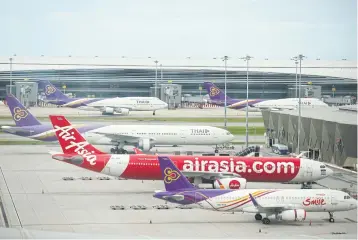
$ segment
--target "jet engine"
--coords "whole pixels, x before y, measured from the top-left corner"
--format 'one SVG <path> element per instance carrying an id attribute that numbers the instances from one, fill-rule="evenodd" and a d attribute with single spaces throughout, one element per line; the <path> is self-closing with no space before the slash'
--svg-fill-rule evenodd
<path id="1" fill-rule="evenodd" d="M 140 139 L 138 143 L 138 147 L 144 151 L 149 151 L 153 146 L 154 148 L 154 142 L 152 140 L 148 139 Z"/>
<path id="2" fill-rule="evenodd" d="M 223 189 L 221 188 L 228 189 L 242 189 L 246 188 L 247 180 L 244 178 L 221 178 L 223 179 L 218 179 L 213 182 L 213 188 L 216 189 Z"/>
<path id="3" fill-rule="evenodd" d="M 119 111 L 120 114 L 128 116 L 126 115 L 129 115 L 129 109 L 124 108 L 120 108 Z"/>
<path id="4" fill-rule="evenodd" d="M 281 213 L 277 215 L 277 219 L 285 221 L 304 221 L 306 218 L 306 211 L 303 209 L 295 209 L 291 210 L 286 210 Z"/>
<path id="5" fill-rule="evenodd" d="M 103 111 L 102 112 L 103 115 L 107 115 L 106 114 L 110 115 L 114 113 L 114 109 L 110 107 L 105 107 Z"/>

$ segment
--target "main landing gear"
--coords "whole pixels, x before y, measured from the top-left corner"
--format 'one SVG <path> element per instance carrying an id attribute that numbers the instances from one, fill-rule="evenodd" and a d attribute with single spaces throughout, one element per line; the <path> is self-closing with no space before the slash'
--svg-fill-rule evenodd
<path id="1" fill-rule="evenodd" d="M 153 111 L 153 117 L 155 115 L 155 111 Z"/>
<path id="2" fill-rule="evenodd" d="M 303 183 L 302 184 L 301 189 L 312 189 L 312 183 L 310 182 L 305 183 L 307 184 Z"/>
<path id="3" fill-rule="evenodd" d="M 260 213 L 257 213 L 255 216 L 255 220 L 259 221 L 263 221 L 261 222 L 266 225 L 270 224 L 270 219 L 266 217 L 264 219 Z"/>
<path id="4" fill-rule="evenodd" d="M 110 149 L 110 152 L 113 154 L 128 154 L 128 150 L 127 152 L 126 150 L 122 148 L 118 148 L 118 146 L 115 147 Z"/>
<path id="5" fill-rule="evenodd" d="M 122 143 L 117 143 L 119 144 L 114 147 L 110 149 L 110 152 L 113 154 L 128 154 L 128 152 L 124 149 L 123 148 L 126 143 L 127 142 Z"/>
<path id="6" fill-rule="evenodd" d="M 219 150 L 217 145 L 216 144 L 215 151 L 214 150 L 215 154 L 219 153 Z"/>
<path id="7" fill-rule="evenodd" d="M 333 213 L 329 212 L 328 211 L 329 215 L 329 222 L 333 223 L 335 221 L 333 217 Z"/>
<path id="8" fill-rule="evenodd" d="M 259 220 L 258 221 L 262 220 L 262 215 L 258 213 L 258 214 L 255 215 L 255 220 Z"/>

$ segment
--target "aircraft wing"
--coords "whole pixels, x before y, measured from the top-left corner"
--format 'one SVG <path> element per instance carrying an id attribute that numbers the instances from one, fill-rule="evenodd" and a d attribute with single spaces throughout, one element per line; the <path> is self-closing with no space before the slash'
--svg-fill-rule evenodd
<path id="1" fill-rule="evenodd" d="M 133 142 L 137 142 L 140 138 L 140 137 L 124 135 L 120 134 L 112 133 L 106 133 L 98 131 L 93 131 L 93 133 L 99 134 L 105 136 L 109 138 L 113 141 L 122 141 Z"/>
<path id="2" fill-rule="evenodd" d="M 256 213 L 257 212 L 262 213 L 266 213 L 271 214 L 283 211 L 284 210 L 295 209 L 296 206 L 295 206 L 291 204 L 281 204 L 283 203 L 268 204 L 262 205 L 259 203 L 257 201 L 250 193 L 249 196 L 254 206 L 255 207 L 250 207 L 243 209 L 246 212 Z"/>
<path id="3" fill-rule="evenodd" d="M 26 133 L 34 133 L 34 131 L 29 129 L 25 129 L 20 127 L 2 126 L 1 125 L 1 129 L 6 132 L 15 134 L 16 133 L 21 133 L 19 132 Z"/>
<path id="4" fill-rule="evenodd" d="M 112 108 L 116 111 L 118 111 L 118 109 L 125 109 L 132 110 L 132 108 L 127 106 L 113 105 L 105 105 L 107 106 L 99 105 L 94 105 L 92 103 L 90 107 L 100 110 L 102 110 L 108 107 L 108 108 Z"/>
<path id="5" fill-rule="evenodd" d="M 212 179 L 228 177 L 241 177 L 240 175 L 233 173 L 222 173 L 214 172 L 196 171 L 184 171 L 183 169 L 182 173 L 187 177 L 202 177 L 208 179 Z"/>

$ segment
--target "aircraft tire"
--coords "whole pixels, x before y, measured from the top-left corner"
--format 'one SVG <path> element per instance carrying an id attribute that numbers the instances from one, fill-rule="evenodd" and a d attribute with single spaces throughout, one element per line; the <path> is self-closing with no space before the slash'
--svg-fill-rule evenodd
<path id="1" fill-rule="evenodd" d="M 329 221 L 329 222 L 334 223 L 335 222 L 334 218 L 330 218 Z"/>
<path id="2" fill-rule="evenodd" d="M 263 218 L 262 221 L 262 223 L 266 225 L 270 224 L 270 220 L 267 218 Z"/>
<path id="3" fill-rule="evenodd" d="M 259 221 L 262 220 L 262 215 L 260 214 L 256 214 L 255 216 L 255 220 Z"/>

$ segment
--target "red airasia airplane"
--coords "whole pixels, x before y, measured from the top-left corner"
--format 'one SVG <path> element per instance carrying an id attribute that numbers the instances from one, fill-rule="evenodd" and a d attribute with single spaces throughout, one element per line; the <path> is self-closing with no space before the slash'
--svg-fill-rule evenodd
<path id="1" fill-rule="evenodd" d="M 213 188 L 230 189 L 235 189 L 246 188 L 247 181 L 256 182 L 285 182 L 302 183 L 302 188 L 311 188 L 311 183 L 331 175 L 333 171 L 320 162 L 302 158 L 282 157 L 243 157 L 221 156 L 189 156 L 172 155 L 168 156 L 181 171 L 196 185 L 203 183 L 211 183 Z M 83 137 L 69 122 L 64 116 L 55 115 L 51 115 L 50 118 L 62 149 L 64 153 L 51 152 L 52 158 L 57 160 L 62 161 L 93 171 L 108 175 L 127 179 L 148 180 L 161 180 L 162 177 L 157 155 L 149 155 L 136 151 L 139 154 L 122 155 L 105 153 L 99 150 L 87 142 Z"/>

